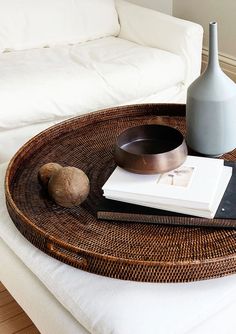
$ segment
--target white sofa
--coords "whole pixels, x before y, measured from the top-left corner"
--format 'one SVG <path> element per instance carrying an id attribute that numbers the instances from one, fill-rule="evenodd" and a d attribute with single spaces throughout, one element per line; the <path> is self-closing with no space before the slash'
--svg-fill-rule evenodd
<path id="1" fill-rule="evenodd" d="M 7 161 L 25 141 L 40 131 L 55 123 L 77 115 L 108 107 L 125 104 L 147 102 L 185 102 L 186 88 L 200 73 L 202 38 L 203 32 L 201 26 L 120 0 L 0 0 L 0 162 Z"/>
<path id="2" fill-rule="evenodd" d="M 111 106 L 139 102 L 184 102 L 188 85 L 199 75 L 201 58 L 202 28 L 198 25 L 128 3 L 122 0 L 0 0 L 0 162 L 7 161 L 12 155 L 28 138 L 51 125 L 70 117 Z M 217 312 L 223 309 L 226 314 L 223 319 L 235 328 L 234 311 L 235 276 L 218 280 L 177 285 L 149 284 L 116 280 L 87 273 L 64 264 L 44 254 L 28 242 L 16 229 L 9 216 L 5 205 L 3 181 L 7 163 L 0 165 L 0 279 L 33 320 L 42 334 L 145 334 L 161 334 L 209 333 L 212 328 L 215 333 L 234 333 L 233 329 L 226 332 L 224 323 Z"/>

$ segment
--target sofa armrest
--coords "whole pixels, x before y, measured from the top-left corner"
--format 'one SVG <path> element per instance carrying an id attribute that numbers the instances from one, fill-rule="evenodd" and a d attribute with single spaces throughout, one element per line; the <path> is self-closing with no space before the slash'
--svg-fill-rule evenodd
<path id="1" fill-rule="evenodd" d="M 200 74 L 201 62 L 202 45 L 203 29 L 200 25 L 168 15 L 146 8 L 138 6 L 123 0 L 116 0 L 116 5 L 121 27 L 119 37 L 125 39 L 135 42 L 139 44 L 161 49 L 177 54 L 183 57 L 186 65 L 186 73 L 185 84 L 188 86 Z"/>

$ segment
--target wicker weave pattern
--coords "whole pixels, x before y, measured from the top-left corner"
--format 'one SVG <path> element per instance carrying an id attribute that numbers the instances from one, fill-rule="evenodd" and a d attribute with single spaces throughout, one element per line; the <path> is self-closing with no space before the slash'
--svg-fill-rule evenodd
<path id="1" fill-rule="evenodd" d="M 101 187 L 113 170 L 115 166 L 113 159 L 113 144 L 117 135 L 126 128 L 137 125 L 155 123 L 172 125 L 184 133 L 185 129 L 185 106 L 170 104 L 152 104 L 120 107 L 90 114 L 64 122 L 47 130 L 35 137 L 25 145 L 21 149 L 11 161 L 6 176 L 6 195 L 8 210 L 16 226 L 27 239 L 44 252 L 64 262 L 87 271 L 110 277 L 133 280 L 155 282 L 181 282 L 218 277 L 236 272 L 236 230 L 172 226 L 105 221 L 97 221 L 95 217 L 96 207 L 102 196 Z M 88 199 L 82 206 L 71 209 L 61 208 L 53 203 L 38 183 L 37 176 L 38 169 L 42 164 L 53 161 L 65 165 L 70 165 L 83 169 L 87 174 L 91 182 L 91 191 Z M 224 157 L 229 160 L 235 160 L 235 151 Z M 189 218 L 181 218 L 186 220 L 186 225 L 189 225 Z"/>

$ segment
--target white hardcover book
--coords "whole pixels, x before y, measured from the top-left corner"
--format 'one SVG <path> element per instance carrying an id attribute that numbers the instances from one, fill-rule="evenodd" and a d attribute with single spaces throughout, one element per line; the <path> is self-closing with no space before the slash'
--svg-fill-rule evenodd
<path id="1" fill-rule="evenodd" d="M 173 212 L 180 213 L 206 218 L 214 218 L 215 215 L 220 203 L 232 175 L 232 168 L 224 166 L 222 172 L 219 182 L 217 186 L 215 197 L 209 210 L 200 210 L 193 208 L 179 207 L 173 206 L 163 205 L 156 203 L 150 203 L 142 201 L 143 200 L 138 201 L 131 196 L 124 198 L 117 196 L 106 196 L 106 198 L 118 201 L 149 207 Z"/>
<path id="2" fill-rule="evenodd" d="M 210 211 L 224 165 L 224 161 L 221 159 L 206 158 L 200 157 L 188 156 L 183 165 L 176 169 L 165 174 L 143 175 L 131 173 L 119 167 L 116 168 L 103 187 L 104 196 L 108 198 L 126 198 L 131 196 L 133 200 L 166 206 L 182 207 L 199 210 Z"/>

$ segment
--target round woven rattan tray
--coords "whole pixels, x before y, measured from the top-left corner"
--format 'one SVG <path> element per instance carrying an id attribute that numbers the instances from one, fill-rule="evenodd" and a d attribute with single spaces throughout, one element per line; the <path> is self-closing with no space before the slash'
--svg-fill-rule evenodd
<path id="1" fill-rule="evenodd" d="M 151 104 L 119 107 L 93 113 L 66 121 L 48 129 L 35 137 L 20 149 L 11 161 L 7 170 L 5 186 L 7 206 L 14 223 L 23 235 L 37 247 L 46 253 L 68 264 L 90 272 L 110 277 L 131 280 L 154 282 L 183 282 L 218 277 L 236 272 L 236 230 L 195 227 L 188 227 L 106 221 L 96 220 L 96 207 L 102 197 L 101 187 L 114 169 L 113 150 L 116 136 L 128 127 L 144 124 L 166 124 L 177 128 L 184 133 L 185 129 L 185 106 L 170 104 Z M 70 165 L 80 168 L 86 172 L 91 182 L 91 191 L 87 200 L 79 207 L 67 209 L 58 206 L 51 201 L 38 182 L 37 175 L 40 166 L 48 162 L 57 162 L 63 165 Z M 236 152 L 231 152 L 224 159 L 234 160 Z"/>

